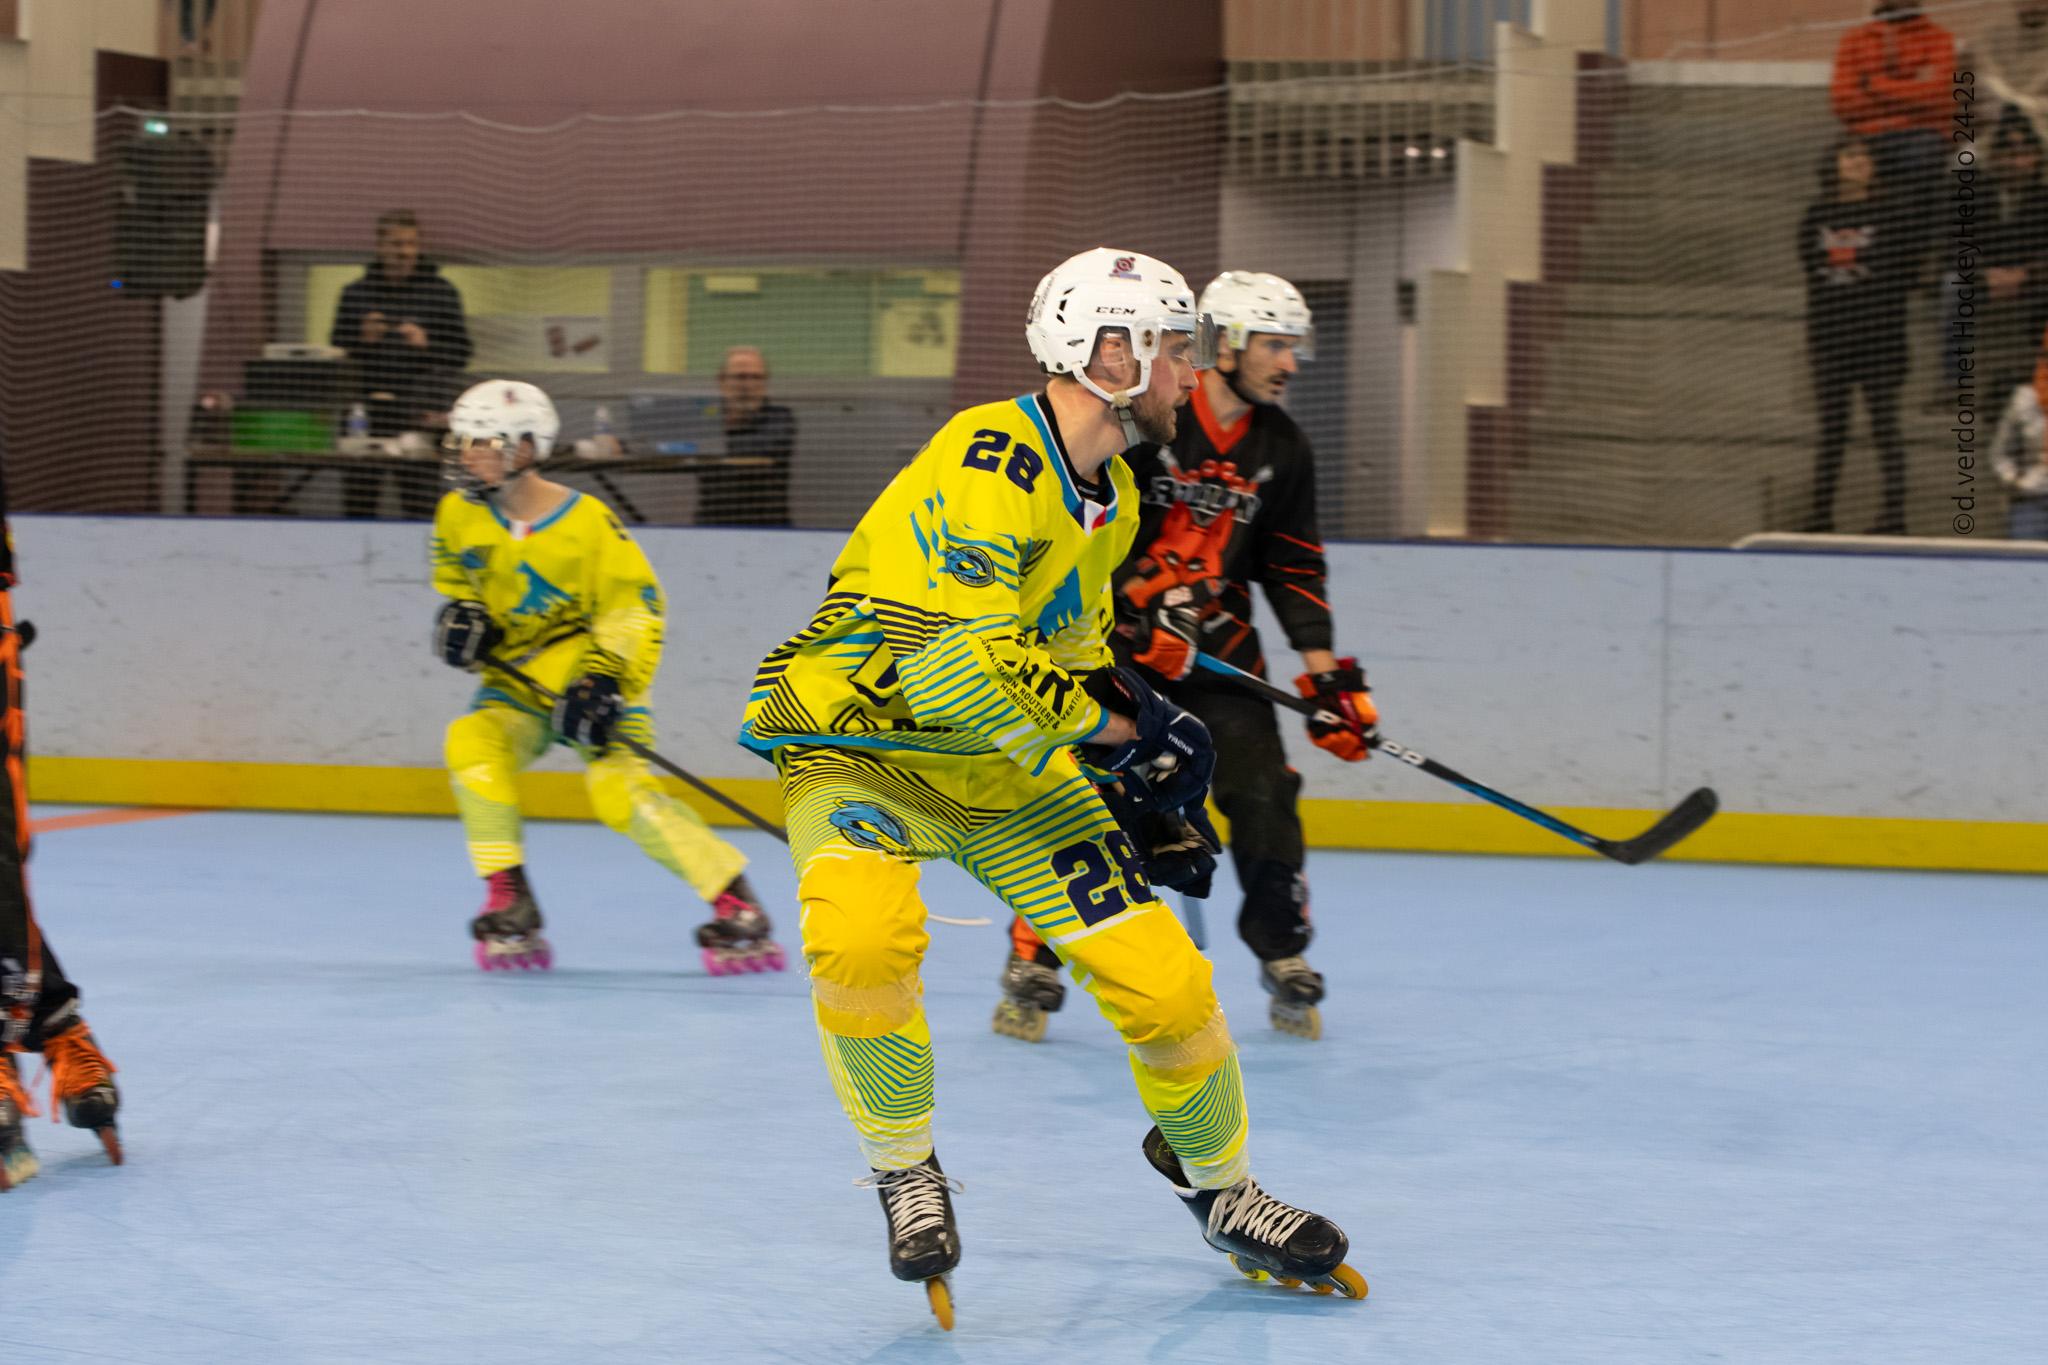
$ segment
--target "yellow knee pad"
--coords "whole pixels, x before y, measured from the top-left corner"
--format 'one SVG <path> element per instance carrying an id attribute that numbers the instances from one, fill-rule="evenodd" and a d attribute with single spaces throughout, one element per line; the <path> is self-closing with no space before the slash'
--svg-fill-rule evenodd
<path id="1" fill-rule="evenodd" d="M 1136 1050 L 1159 1049 L 1162 1056 L 1180 1056 L 1201 1036 L 1221 1030 L 1222 1052 L 1204 1049 L 1209 1066 L 1230 1049 L 1212 985 L 1213 965 L 1197 951 L 1180 925 L 1163 905 L 1155 902 L 1098 932 L 1056 946 L 1074 966 L 1076 979 L 1090 991 L 1121 1036 Z M 1192 1056 L 1169 1070 L 1202 1060 Z"/>
<path id="2" fill-rule="evenodd" d="M 828 1032 L 846 1037 L 876 1037 L 900 1029 L 917 1015 L 922 992 L 917 972 L 929 941 L 915 866 L 877 853 L 829 844 L 811 855 L 800 875 L 801 929 L 819 1024 Z"/>

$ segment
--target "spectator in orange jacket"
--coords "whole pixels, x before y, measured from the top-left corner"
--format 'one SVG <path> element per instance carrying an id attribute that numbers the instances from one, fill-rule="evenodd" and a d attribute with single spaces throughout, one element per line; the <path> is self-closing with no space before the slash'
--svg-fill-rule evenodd
<path id="1" fill-rule="evenodd" d="M 1881 179 L 1898 196 L 1925 243 L 1938 219 L 1955 67 L 1955 39 L 1949 31 L 1921 13 L 1918 0 L 1877 0 L 1872 20 L 1845 33 L 1839 45 L 1831 79 L 1831 105 L 1849 133 L 1867 138 Z"/>

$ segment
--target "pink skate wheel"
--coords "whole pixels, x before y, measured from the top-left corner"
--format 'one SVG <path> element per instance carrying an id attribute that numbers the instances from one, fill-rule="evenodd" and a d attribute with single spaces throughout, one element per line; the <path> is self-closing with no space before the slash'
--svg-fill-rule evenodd
<path id="1" fill-rule="evenodd" d="M 478 941 L 474 946 L 474 954 L 476 963 L 479 968 L 487 972 L 495 969 L 496 964 L 483 941 Z"/>
<path id="2" fill-rule="evenodd" d="M 765 959 L 766 966 L 770 970 L 778 972 L 784 971 L 786 967 L 786 960 L 783 951 L 779 946 L 770 944 Z"/>
<path id="3" fill-rule="evenodd" d="M 742 959 L 745 971 L 758 974 L 766 968 L 763 958 L 750 950 Z"/>
<path id="4" fill-rule="evenodd" d="M 542 946 L 535 955 L 535 964 L 538 970 L 550 970 L 552 965 L 552 952 L 550 947 Z"/>
<path id="5" fill-rule="evenodd" d="M 715 950 L 707 948 L 702 950 L 702 962 L 707 974 L 714 977 L 724 975 L 723 965 Z"/>

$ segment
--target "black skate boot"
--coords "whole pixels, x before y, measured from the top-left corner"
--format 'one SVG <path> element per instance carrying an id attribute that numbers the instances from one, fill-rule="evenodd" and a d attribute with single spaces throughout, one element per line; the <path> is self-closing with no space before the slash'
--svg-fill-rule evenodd
<path id="1" fill-rule="evenodd" d="M 0 1053 L 0 1193 L 33 1178 L 38 1173 L 39 1164 L 26 1139 L 25 1119 L 36 1112 L 28 1093 L 20 1081 L 16 1058 L 12 1053 Z"/>
<path id="2" fill-rule="evenodd" d="M 772 924 L 744 876 L 735 877 L 712 904 L 714 918 L 695 930 L 707 974 L 714 976 L 786 969 L 784 950 L 772 940 Z"/>
<path id="3" fill-rule="evenodd" d="M 925 1282 L 931 1308 L 943 1330 L 951 1331 L 955 1323 L 948 1276 L 960 1261 L 961 1249 L 950 1193 L 963 1187 L 943 1174 L 934 1152 L 919 1165 L 896 1171 L 877 1171 L 854 1184 L 876 1189 L 888 1222 L 890 1270 L 900 1280 Z"/>
<path id="4" fill-rule="evenodd" d="M 1225 1190 L 1190 1189 L 1177 1155 L 1155 1125 L 1147 1134 L 1142 1147 L 1150 1164 L 1173 1183 L 1175 1190 L 1203 1227 L 1205 1240 L 1215 1249 L 1228 1255 L 1239 1272 L 1254 1281 L 1270 1278 L 1289 1288 L 1306 1285 L 1319 1295 L 1336 1292 L 1350 1298 L 1365 1298 L 1368 1286 L 1358 1272 L 1342 1262 L 1349 1249 L 1346 1235 L 1330 1220 L 1286 1204 L 1265 1193 L 1250 1176 Z"/>
<path id="5" fill-rule="evenodd" d="M 1042 1040 L 1046 1033 L 1048 1016 L 1061 1008 L 1064 998 L 1064 985 L 1059 976 L 1059 958 L 1049 949 L 1040 944 L 1032 957 L 1022 957 L 1012 950 L 1000 979 L 1004 997 L 997 1006 L 993 1020 L 995 1033 L 1034 1043 Z"/>
<path id="6" fill-rule="evenodd" d="M 61 1104 L 67 1121 L 73 1126 L 94 1131 L 114 1165 L 122 1164 L 123 1154 L 115 1121 L 120 1099 L 112 1077 L 116 1067 L 106 1058 L 82 1018 L 61 1032 L 44 1038 L 41 1049 L 51 1072 L 54 1098 Z"/>
<path id="7" fill-rule="evenodd" d="M 482 913 L 472 920 L 469 928 L 476 941 L 475 955 L 478 966 L 485 971 L 546 970 L 552 966 L 552 949 L 539 932 L 544 922 L 522 867 L 513 867 L 487 876 L 487 901 Z"/>
<path id="8" fill-rule="evenodd" d="M 1321 1021 L 1318 1006 L 1324 995 L 1323 977 L 1312 969 L 1300 955 L 1262 962 L 1260 985 L 1272 997 L 1269 1008 L 1269 1020 L 1276 1030 L 1312 1040 L 1320 1039 Z"/>

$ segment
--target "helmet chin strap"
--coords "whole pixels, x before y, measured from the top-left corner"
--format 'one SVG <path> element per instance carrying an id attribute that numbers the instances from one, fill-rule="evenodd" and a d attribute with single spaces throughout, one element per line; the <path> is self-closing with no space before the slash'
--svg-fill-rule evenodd
<path id="1" fill-rule="evenodd" d="M 1087 390 L 1108 404 L 1119 422 L 1128 449 L 1144 443 L 1148 440 L 1139 430 L 1133 407 L 1134 399 L 1148 387 L 1151 361 L 1140 360 L 1138 382 L 1131 388 L 1113 393 L 1097 385 L 1084 371 L 1076 370 L 1073 375 Z"/>

